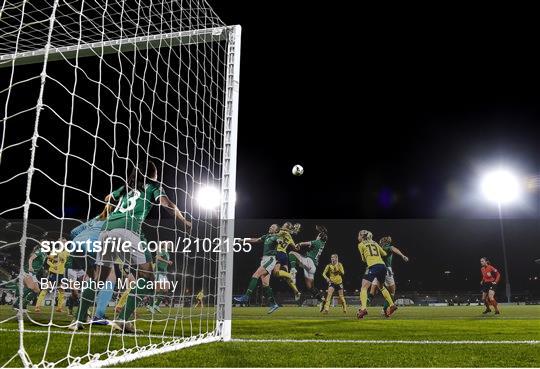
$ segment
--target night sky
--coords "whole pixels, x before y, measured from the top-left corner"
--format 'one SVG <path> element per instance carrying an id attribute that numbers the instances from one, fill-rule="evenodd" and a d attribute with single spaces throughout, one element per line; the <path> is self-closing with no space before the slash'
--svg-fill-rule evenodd
<path id="1" fill-rule="evenodd" d="M 346 257 L 353 274 L 348 277 L 349 288 L 358 288 L 362 271 L 357 260 L 356 231 L 371 227 L 378 237 L 391 232 L 399 245 L 415 260 L 408 266 L 397 260 L 398 282 L 403 288 L 476 290 L 478 283 L 478 257 L 488 255 L 502 269 L 502 253 L 496 207 L 480 199 L 478 181 L 485 171 L 500 165 L 513 168 L 525 179 L 540 174 L 539 146 L 540 98 L 540 61 L 534 47 L 535 32 L 523 9 L 516 13 L 508 7 L 501 9 L 430 7 L 363 7 L 355 10 L 343 4 L 318 7 L 304 1 L 284 2 L 213 1 L 212 5 L 227 24 L 241 24 L 243 28 L 239 135 L 237 215 L 240 219 L 263 218 L 309 218 L 330 219 L 326 223 L 334 233 L 323 256 L 325 263 L 332 251 Z M 531 259 L 539 256 L 538 238 L 539 200 L 537 191 L 525 193 L 522 203 L 503 209 L 506 225 L 510 275 L 514 289 L 539 291 L 539 285 L 527 280 L 539 270 Z M 305 167 L 303 177 L 292 177 L 290 170 L 296 162 Z M 247 270 L 236 273 L 235 288 L 242 289 Z M 405 219 L 402 223 L 371 222 L 359 219 Z M 299 238 L 309 238 L 314 231 L 308 228 Z M 444 270 L 452 270 L 451 282 L 445 279 Z M 263 232 L 267 228 L 261 224 L 254 232 Z M 472 223 L 460 220 L 473 218 Z"/>
<path id="2" fill-rule="evenodd" d="M 241 218 L 267 217 L 344 218 L 386 218 L 491 217 L 493 209 L 481 209 L 482 205 L 459 207 L 462 196 L 475 190 L 479 167 L 503 164 L 517 167 L 527 176 L 540 172 L 538 155 L 540 110 L 539 61 L 534 45 L 535 32 L 521 10 L 518 16 L 509 9 L 472 9 L 390 7 L 350 9 L 346 6 L 314 6 L 305 2 L 230 2 L 212 1 L 212 5 L 226 23 L 243 25 L 239 146 L 237 215 Z M 525 212 L 508 209 L 508 213 L 520 217 L 538 217 L 537 197 L 533 195 Z M 299 179 L 289 173 L 295 163 L 304 165 L 305 175 Z"/>

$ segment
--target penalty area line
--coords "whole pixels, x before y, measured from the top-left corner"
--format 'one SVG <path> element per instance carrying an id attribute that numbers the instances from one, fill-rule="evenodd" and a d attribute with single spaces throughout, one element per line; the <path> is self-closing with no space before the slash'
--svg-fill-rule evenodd
<path id="1" fill-rule="evenodd" d="M 486 344 L 502 344 L 506 345 L 519 344 L 526 344 L 533 345 L 540 344 L 540 340 L 503 340 L 499 341 L 475 340 L 450 340 L 446 341 L 442 340 L 359 340 L 337 339 L 333 340 L 331 339 L 327 340 L 321 339 L 240 339 L 242 338 L 234 339 L 233 337 L 232 342 L 245 342 L 274 343 L 346 343 L 369 344 L 393 344 L 430 345 L 450 345 L 473 344 L 481 345 Z"/>

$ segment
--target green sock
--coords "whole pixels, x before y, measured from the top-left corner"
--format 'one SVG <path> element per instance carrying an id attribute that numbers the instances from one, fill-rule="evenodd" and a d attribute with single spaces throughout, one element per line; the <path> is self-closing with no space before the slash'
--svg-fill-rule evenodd
<path id="1" fill-rule="evenodd" d="M 36 294 L 33 290 L 29 289 L 29 291 L 24 295 L 23 300 L 23 307 L 26 307 L 30 301 L 31 302 L 36 296 L 37 298 L 37 292 Z"/>
<path id="2" fill-rule="evenodd" d="M 21 296 L 19 292 L 19 290 L 18 286 L 15 290 L 15 296 L 16 298 L 14 303 L 13 304 L 14 307 L 18 307 L 20 304 Z M 22 296 L 24 296 L 29 288 L 25 287 L 24 286 Z"/>
<path id="3" fill-rule="evenodd" d="M 81 298 L 81 304 L 77 314 L 77 321 L 81 322 L 85 322 L 89 308 L 94 304 L 94 302 L 96 294 L 96 290 L 90 288 L 86 288 L 82 293 Z"/>
<path id="4" fill-rule="evenodd" d="M 257 286 L 258 280 L 258 278 L 252 277 L 249 282 L 248 287 L 246 291 L 245 295 L 250 296 L 251 296 L 253 292 Z"/>
<path id="5" fill-rule="evenodd" d="M 160 304 L 163 298 L 161 295 L 155 297 L 153 306 L 159 307 Z"/>
<path id="6" fill-rule="evenodd" d="M 321 293 L 317 288 L 313 287 L 309 290 L 313 297 L 317 299 L 321 299 L 322 298 L 322 294 Z"/>
<path id="7" fill-rule="evenodd" d="M 297 258 L 296 257 L 294 254 L 289 253 L 288 256 L 289 261 L 290 269 L 296 269 Z"/>
<path id="8" fill-rule="evenodd" d="M 276 304 L 272 288 L 268 286 L 266 286 L 262 288 L 265 296 L 266 297 L 269 304 Z"/>
<path id="9" fill-rule="evenodd" d="M 151 295 L 154 291 L 146 286 L 147 282 L 146 279 L 143 279 L 142 283 L 137 283 L 144 286 L 141 288 L 137 287 L 134 293 L 130 293 L 128 298 L 126 304 L 120 313 L 119 319 L 126 321 L 130 319 L 136 307 L 136 298 L 143 299 L 141 298 L 147 295 Z"/>
<path id="10" fill-rule="evenodd" d="M 390 306 L 388 302 L 385 300 L 383 307 L 384 311 L 385 310 Z M 391 297 L 392 295 L 392 299 L 394 299 L 394 295 L 392 293 Z"/>
<path id="11" fill-rule="evenodd" d="M 372 298 L 373 300 L 374 295 L 369 292 L 368 291 L 367 300 L 368 305 L 371 304 Z"/>

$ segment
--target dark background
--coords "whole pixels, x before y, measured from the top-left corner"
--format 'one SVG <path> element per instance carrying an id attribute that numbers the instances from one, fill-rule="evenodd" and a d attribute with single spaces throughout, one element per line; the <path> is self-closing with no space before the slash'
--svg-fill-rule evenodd
<path id="1" fill-rule="evenodd" d="M 512 167 L 523 177 L 535 177 L 540 172 L 539 143 L 540 61 L 534 47 L 535 31 L 527 9 L 510 7 L 433 5 L 429 6 L 364 5 L 353 10 L 352 3 L 327 6 L 304 1 L 284 2 L 252 1 L 212 2 L 212 6 L 227 24 L 241 24 L 243 28 L 239 134 L 237 216 L 242 219 L 263 217 L 298 218 L 418 219 L 411 221 L 402 220 L 402 227 L 384 227 L 388 222 L 342 221 L 344 234 L 332 234 L 323 258 L 327 260 L 332 252 L 338 252 L 357 273 L 358 257 L 355 245 L 356 231 L 372 226 L 376 237 L 393 232 L 398 245 L 413 257 L 413 263 L 405 265 L 397 261 L 398 281 L 402 288 L 475 289 L 478 282 L 478 258 L 488 254 L 502 270 L 502 254 L 498 221 L 487 221 L 474 231 L 481 220 L 464 221 L 471 218 L 492 219 L 498 216 L 496 207 L 478 199 L 478 180 L 485 170 L 500 165 Z M 539 289 L 539 283 L 530 283 L 529 278 L 540 273 L 531 259 L 540 256 L 538 240 L 539 217 L 538 192 L 532 191 L 525 195 L 522 203 L 502 209 L 506 220 L 510 275 L 515 289 Z M 291 176 L 291 167 L 298 163 L 305 167 L 303 177 Z M 448 269 L 456 272 L 446 279 L 443 272 Z M 309 238 L 313 230 L 307 230 L 299 238 Z M 267 226 L 260 224 L 256 232 L 264 232 Z M 248 275 L 246 269 L 240 282 L 239 289 Z"/>
<path id="2" fill-rule="evenodd" d="M 237 237 L 259 235 L 266 231 L 270 220 L 320 219 L 332 232 L 322 260 L 324 264 L 332 252 L 339 252 L 349 271 L 348 282 L 350 289 L 357 285 L 362 272 L 356 247 L 357 230 L 368 228 L 378 237 L 389 233 L 411 258 L 409 266 L 397 262 L 398 283 L 417 289 L 476 289 L 479 281 L 478 259 L 486 254 L 502 269 L 502 257 L 497 208 L 478 199 L 478 179 L 485 168 L 502 164 L 515 168 L 526 179 L 540 175 L 539 142 L 540 73 L 538 68 L 536 19 L 529 19 L 530 9 L 463 7 L 406 7 L 394 6 L 353 8 L 344 4 L 320 6 L 312 2 L 209 1 L 225 23 L 243 26 L 237 181 Z M 509 264 L 514 289 L 538 291 L 540 283 L 528 281 L 540 272 L 532 260 L 539 257 L 540 197 L 535 189 L 526 193 L 521 203 L 504 208 Z M 109 188 L 109 177 L 85 188 L 97 198 L 74 201 L 82 195 L 69 188 L 63 204 L 60 187 L 48 182 L 47 187 L 33 186 L 32 198 L 55 216 L 86 218 Z M 235 269 L 235 292 L 241 291 L 258 261 L 258 249 L 249 255 L 237 255 Z M 30 151 L 23 145 L 18 153 L 4 158 L 0 169 L 3 179 L 27 166 Z M 23 175 L 11 181 L 2 209 L 21 205 L 27 179 Z M 33 114 L 29 114 L 28 124 L 9 127 L 8 133 L 13 140 L 28 139 L 32 133 Z M 82 163 L 69 166 L 76 187 L 87 185 L 90 170 Z M 34 105 L 38 83 L 37 79 L 26 86 L 34 95 L 19 92 L 20 109 Z M 55 84 L 48 83 L 47 101 L 58 110 L 69 109 L 69 100 L 55 99 Z M 168 193 L 181 208 L 195 210 L 183 193 Z M 306 173 L 299 178 L 290 174 L 293 164 L 303 164 Z M 40 154 L 37 162 L 43 169 L 57 158 Z M 299 241 L 316 236 L 308 220 Z M 64 170 L 61 162 L 50 170 L 62 182 Z M 29 75 L 39 73 L 41 65 L 22 67 Z M 65 134 L 50 135 L 59 143 L 67 143 Z M 50 73 L 62 74 L 61 63 L 49 68 Z M 79 151 L 94 147 L 94 141 L 76 147 Z M 35 217 L 44 217 L 42 208 L 32 207 Z M 52 114 L 43 113 L 45 118 L 60 126 Z M 453 272 L 451 281 L 443 278 L 445 269 Z M 190 182 L 182 180 L 188 193 L 193 193 Z M 85 68 L 92 69 L 93 60 L 84 60 Z M 97 154 L 109 157 L 99 146 Z M 48 152 L 43 143 L 37 152 Z M 109 168 L 108 159 L 98 165 Z M 34 177 L 46 181 L 40 172 Z"/>
<path id="3" fill-rule="evenodd" d="M 238 216 L 242 218 L 273 217 L 378 218 L 464 217 L 482 210 L 449 206 L 453 188 L 464 197 L 479 167 L 506 163 L 517 166 L 530 176 L 540 172 L 538 155 L 540 83 L 539 59 L 534 47 L 535 31 L 525 9 L 487 7 L 409 6 L 363 6 L 353 10 L 351 6 L 318 6 L 310 2 L 238 1 L 230 2 L 212 1 L 215 10 L 227 24 L 241 24 L 243 28 L 238 169 Z M 304 165 L 305 173 L 300 179 L 290 175 L 292 166 L 297 163 Z M 517 216 L 531 216 L 530 212 L 521 212 Z M 532 216 L 539 216 L 536 204 Z"/>

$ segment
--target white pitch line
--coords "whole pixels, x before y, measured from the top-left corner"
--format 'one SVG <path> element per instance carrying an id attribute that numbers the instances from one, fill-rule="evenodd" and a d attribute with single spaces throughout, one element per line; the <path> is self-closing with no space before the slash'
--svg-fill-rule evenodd
<path id="1" fill-rule="evenodd" d="M 67 330 L 66 331 L 56 330 L 51 330 L 50 333 L 53 334 L 76 335 L 82 335 L 89 336 L 87 335 L 98 336 L 111 336 L 111 333 L 102 332 L 93 330 L 91 333 L 87 330 L 81 332 L 77 331 L 75 332 Z M 134 335 L 135 334 L 124 333 L 123 336 L 125 337 L 129 337 L 146 338 L 144 337 L 152 338 L 175 339 L 182 339 L 182 337 L 168 336 L 158 335 L 152 334 L 154 335 L 143 334 L 145 333 Z M 24 333 L 32 333 L 45 334 L 50 332 L 47 330 L 24 330 Z M 19 329 L 10 329 L 0 328 L 0 332 L 14 332 L 19 333 Z M 117 336 L 122 336 L 121 332 L 112 332 L 112 335 Z"/>
<path id="2" fill-rule="evenodd" d="M 418 344 L 423 345 L 428 344 L 439 345 L 482 344 L 524 344 L 533 345 L 540 344 L 540 340 L 504 340 L 500 341 L 488 340 L 452 340 L 448 341 L 438 340 L 363 340 L 341 339 L 330 340 L 318 339 L 251 339 L 233 338 L 231 342 L 260 343 L 337 343 L 374 344 Z M 79 332 L 52 330 L 50 334 L 79 335 L 89 336 L 89 331 Z M 150 335 L 140 334 L 136 337 L 141 338 L 147 337 L 152 338 L 175 339 L 181 339 L 181 337 L 156 335 Z M 37 333 L 39 334 L 50 333 L 46 330 L 25 330 L 24 333 Z M 105 336 L 109 337 L 112 334 L 104 332 L 94 331 L 90 335 L 99 336 Z M 16 329 L 10 329 L 0 328 L 0 332 L 20 332 Z M 129 334 L 124 334 L 125 337 L 135 337 L 135 335 Z"/>
<path id="3" fill-rule="evenodd" d="M 423 345 L 423 344 L 446 345 L 475 344 L 532 344 L 530 345 L 540 344 L 540 340 L 509 340 L 497 341 L 475 340 L 457 340 L 451 341 L 433 340 L 348 340 L 344 339 L 342 340 L 338 339 L 334 340 L 314 339 L 233 339 L 230 341 L 237 342 L 247 342 L 270 343 L 340 343 L 381 344 L 418 344 Z"/>

